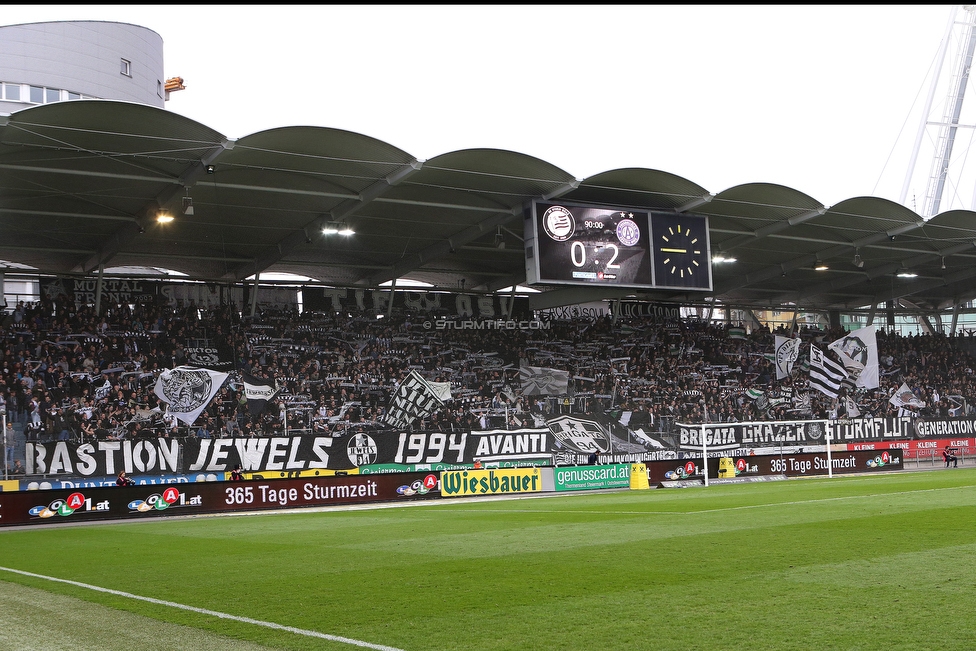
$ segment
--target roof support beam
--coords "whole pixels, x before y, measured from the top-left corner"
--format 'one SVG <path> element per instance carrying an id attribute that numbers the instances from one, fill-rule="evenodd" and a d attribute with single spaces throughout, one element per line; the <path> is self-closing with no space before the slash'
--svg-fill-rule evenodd
<path id="1" fill-rule="evenodd" d="M 457 233 L 418 252 L 405 257 L 393 265 L 389 272 L 384 274 L 375 274 L 365 279 L 367 285 L 373 286 L 405 275 L 440 257 L 456 252 L 458 247 L 463 246 L 489 232 L 493 231 L 499 226 L 503 226 L 524 213 L 525 207 L 520 205 L 502 213 L 496 210 L 495 214 Z M 576 179 L 564 184 L 544 195 L 533 199 L 545 201 L 557 198 L 577 188 L 581 182 Z"/>
<path id="2" fill-rule="evenodd" d="M 715 194 L 711 193 L 706 194 L 695 198 L 675 208 L 675 212 L 680 213 L 689 212 L 709 203 L 714 199 Z"/>
<path id="3" fill-rule="evenodd" d="M 341 221 L 353 214 L 391 189 L 422 169 L 424 162 L 414 159 L 385 177 L 374 182 L 357 195 L 348 195 L 347 200 L 340 204 L 326 215 L 317 217 L 302 228 L 293 231 L 265 250 L 252 260 L 229 271 L 223 276 L 227 279 L 237 280 L 262 272 L 283 258 L 300 245 L 308 243 L 311 237 L 309 233 L 320 231 L 326 223 Z"/>
<path id="4" fill-rule="evenodd" d="M 826 206 L 821 206 L 785 220 L 777 221 L 757 229 L 750 234 L 741 235 L 722 243 L 718 250 L 721 252 L 727 252 L 748 242 L 754 241 L 782 231 L 792 226 L 798 225 L 821 216 L 828 210 Z"/>
<path id="5" fill-rule="evenodd" d="M 207 174 L 207 169 L 224 151 L 233 150 L 236 140 L 228 139 L 210 150 L 199 160 L 189 165 L 175 181 L 169 180 L 173 184 L 163 190 L 139 212 L 133 220 L 108 237 L 105 243 L 96 253 L 74 267 L 73 272 L 87 274 L 108 262 L 130 242 L 141 234 L 156 216 L 158 211 L 172 202 L 181 200 L 184 187 L 190 187 Z"/>
<path id="6" fill-rule="evenodd" d="M 904 297 L 913 295 L 976 277 L 976 268 L 970 268 L 947 274 L 941 278 L 916 282 L 908 283 L 902 287 L 877 294 L 871 298 L 871 302 L 877 302 L 890 301 Z M 976 296 L 976 289 L 972 292 Z"/>
<path id="7" fill-rule="evenodd" d="M 45 217 L 58 217 L 84 219 L 132 222 L 136 220 L 130 215 L 111 215 L 84 213 L 34 210 L 4 208 L 0 208 L 0 214 L 23 215 Z"/>
<path id="8" fill-rule="evenodd" d="M 849 254 L 851 250 L 868 246 L 887 239 L 893 239 L 898 235 L 922 227 L 925 223 L 924 219 L 919 221 L 901 225 L 886 232 L 876 233 L 847 244 L 838 245 L 812 254 L 798 257 L 783 263 L 768 267 L 754 274 L 748 274 L 740 279 L 722 287 L 717 287 L 714 293 L 718 295 L 775 278 L 795 269 L 812 265 L 818 261 L 825 261 L 843 255 Z"/>
<path id="9" fill-rule="evenodd" d="M 976 241 L 962 243 L 936 253 L 919 255 L 903 261 L 886 264 L 858 273 L 810 287 L 799 293 L 784 293 L 773 299 L 775 300 L 799 302 L 810 297 L 855 285 L 897 272 L 901 268 L 912 268 L 932 260 L 971 250 L 976 246 Z"/>

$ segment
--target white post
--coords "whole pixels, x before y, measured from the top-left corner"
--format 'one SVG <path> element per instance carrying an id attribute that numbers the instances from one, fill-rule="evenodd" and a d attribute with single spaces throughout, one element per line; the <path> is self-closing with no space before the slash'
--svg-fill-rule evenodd
<path id="1" fill-rule="evenodd" d="M 707 457 L 706 428 L 705 423 L 702 423 L 701 430 L 702 444 L 703 456 L 703 460 L 704 486 L 708 487 L 709 483 L 708 482 Z"/>
<path id="2" fill-rule="evenodd" d="M 6 412 L 5 409 L 2 413 L 3 441 L 3 451 L 4 473 L 4 480 L 8 479 L 9 471 L 7 444 L 7 429 Z"/>
<path id="3" fill-rule="evenodd" d="M 832 479 L 832 467 L 831 444 L 831 433 L 828 425 L 826 429 L 825 437 L 827 454 L 828 466 L 828 477 Z"/>

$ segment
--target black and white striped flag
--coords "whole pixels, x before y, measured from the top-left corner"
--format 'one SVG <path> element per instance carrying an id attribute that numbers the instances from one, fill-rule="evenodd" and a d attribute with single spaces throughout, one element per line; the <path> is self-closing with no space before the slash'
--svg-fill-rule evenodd
<path id="1" fill-rule="evenodd" d="M 809 382 L 811 387 L 815 388 L 831 398 L 837 398 L 842 382 L 849 375 L 843 366 L 827 358 L 821 350 L 811 344 L 810 357 Z"/>
<path id="2" fill-rule="evenodd" d="M 425 418 L 447 402 L 451 400 L 450 385 L 447 383 L 429 382 L 414 370 L 399 384 L 391 397 L 387 412 L 383 420 L 388 424 L 396 428 L 407 428 L 416 418 Z"/>

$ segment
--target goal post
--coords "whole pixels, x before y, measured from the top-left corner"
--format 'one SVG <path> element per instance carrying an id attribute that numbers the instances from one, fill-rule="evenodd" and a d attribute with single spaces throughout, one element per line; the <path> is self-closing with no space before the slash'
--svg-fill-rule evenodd
<path id="1" fill-rule="evenodd" d="M 683 427 L 698 430 L 704 481 L 705 487 L 709 485 L 708 461 L 710 449 L 713 456 L 726 452 L 731 456 L 742 456 L 734 454 L 744 448 L 767 450 L 772 454 L 778 450 L 781 455 L 785 448 L 799 448 L 813 452 L 825 451 L 827 457 L 828 477 L 833 478 L 833 469 L 831 443 L 833 439 L 831 423 L 836 422 L 825 419 L 804 419 L 800 420 L 768 421 L 751 421 L 728 423 L 678 424 Z M 747 437 L 729 436 L 729 430 L 736 432 L 749 432 L 748 446 L 742 444 Z M 721 436 L 717 436 L 718 429 L 725 433 Z"/>

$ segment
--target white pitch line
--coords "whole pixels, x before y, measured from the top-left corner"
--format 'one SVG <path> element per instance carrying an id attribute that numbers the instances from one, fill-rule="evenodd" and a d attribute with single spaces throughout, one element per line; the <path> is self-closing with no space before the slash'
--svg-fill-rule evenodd
<path id="1" fill-rule="evenodd" d="M 102 587 L 80 582 L 0 566 L 0 571 L 8 572 L 30 577 L 67 584 L 95 591 L 138 600 L 220 618 L 264 627 L 310 637 L 318 638 L 379 651 L 404 651 L 399 648 L 371 643 L 363 641 L 275 623 L 211 610 Z"/>
<path id="2" fill-rule="evenodd" d="M 841 496 L 792 501 L 733 506 L 691 511 L 646 511 L 582 510 L 533 509 L 490 509 L 486 508 L 476 509 L 460 509 L 448 507 L 440 509 L 450 511 L 476 514 L 488 512 L 495 513 L 522 513 L 531 514 L 535 513 L 556 514 L 631 515 L 685 516 L 751 509 L 771 508 L 837 501 L 854 500 L 875 497 L 885 497 L 930 492 L 950 491 L 973 488 L 973 486 L 954 486 L 940 488 L 922 489 L 885 493 Z"/>

